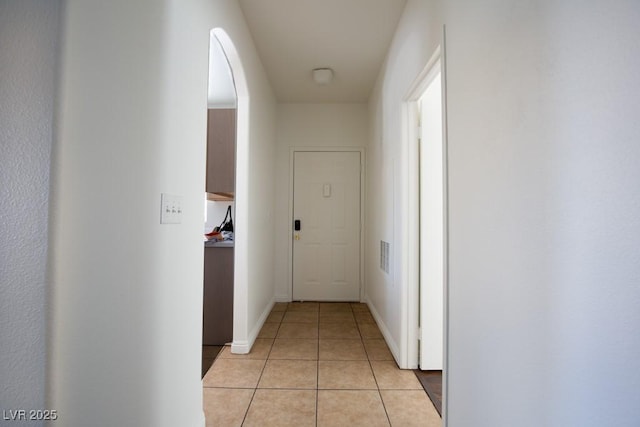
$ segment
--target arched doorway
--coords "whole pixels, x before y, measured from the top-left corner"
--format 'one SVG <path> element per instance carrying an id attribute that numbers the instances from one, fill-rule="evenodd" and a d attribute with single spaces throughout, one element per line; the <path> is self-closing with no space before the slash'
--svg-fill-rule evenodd
<path id="1" fill-rule="evenodd" d="M 248 156 L 249 93 L 244 70 L 235 46 L 228 34 L 221 28 L 214 28 L 210 33 L 210 46 L 208 108 L 235 108 L 235 167 L 234 188 L 229 202 L 233 204 L 234 239 L 233 243 L 232 272 L 233 291 L 232 352 L 248 353 L 247 303 L 248 297 L 247 292 L 248 224 Z M 205 283 L 206 281 L 206 265 L 205 267 Z M 225 64 L 228 70 L 224 70 Z"/>

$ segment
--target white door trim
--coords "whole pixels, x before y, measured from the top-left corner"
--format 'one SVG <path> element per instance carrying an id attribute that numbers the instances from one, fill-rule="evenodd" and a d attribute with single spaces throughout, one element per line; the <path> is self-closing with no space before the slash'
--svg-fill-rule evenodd
<path id="1" fill-rule="evenodd" d="M 417 102 L 437 73 L 435 67 L 441 60 L 441 50 L 438 46 L 430 59 L 411 85 L 403 104 L 404 122 L 406 127 L 405 140 L 407 157 L 405 165 L 408 173 L 407 190 L 407 201 L 405 222 L 408 226 L 403 229 L 406 245 L 404 249 L 406 256 L 404 263 L 407 273 L 407 284 L 403 301 L 403 311 L 402 328 L 404 332 L 401 347 L 401 353 L 408 368 L 414 369 L 418 367 L 419 335 L 418 327 L 419 319 L 419 281 L 420 277 L 419 238 L 419 168 L 418 131 L 418 111 Z"/>
<path id="2" fill-rule="evenodd" d="M 288 242 L 288 254 L 287 259 L 288 264 L 287 285 L 288 299 L 292 302 L 293 288 L 293 205 L 294 183 L 294 156 L 296 152 L 360 152 L 360 203 L 361 207 L 360 212 L 360 277 L 359 281 L 360 297 L 360 302 L 365 302 L 364 275 L 364 252 L 365 196 L 366 191 L 365 186 L 365 147 L 290 147 L 289 160 L 289 172 L 288 223 L 289 225 L 286 237 Z"/>
<path id="3" fill-rule="evenodd" d="M 449 328 L 449 252 L 448 244 L 449 238 L 448 215 L 449 210 L 448 177 L 448 145 L 446 95 L 446 30 L 443 25 L 442 44 L 438 46 L 410 87 L 403 101 L 403 123 L 405 127 L 404 142 L 406 149 L 405 165 L 408 171 L 408 180 L 405 184 L 407 189 L 407 199 L 405 209 L 407 227 L 403 229 L 406 244 L 404 264 L 407 268 L 407 280 L 402 303 L 403 316 L 401 328 L 403 332 L 400 352 L 407 367 L 418 368 L 419 329 L 418 331 L 420 271 L 419 266 L 419 175 L 417 133 L 418 113 L 417 102 L 436 74 L 435 67 L 439 64 L 441 75 L 442 95 L 443 151 L 444 207 L 444 258 L 443 357 L 443 396 L 442 409 L 443 427 L 448 425 L 448 404 Z"/>

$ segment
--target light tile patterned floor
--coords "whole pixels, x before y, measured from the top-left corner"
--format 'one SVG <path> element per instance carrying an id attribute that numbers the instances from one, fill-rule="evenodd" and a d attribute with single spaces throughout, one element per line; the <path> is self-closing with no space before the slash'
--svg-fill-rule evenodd
<path id="1" fill-rule="evenodd" d="M 364 303 L 277 303 L 261 331 L 251 352 L 246 355 L 231 355 L 229 346 L 223 349 L 203 379 L 206 425 L 220 427 L 247 426 L 320 426 L 365 426 L 432 427 L 441 426 L 441 419 L 412 371 L 398 368 L 372 316 Z"/>

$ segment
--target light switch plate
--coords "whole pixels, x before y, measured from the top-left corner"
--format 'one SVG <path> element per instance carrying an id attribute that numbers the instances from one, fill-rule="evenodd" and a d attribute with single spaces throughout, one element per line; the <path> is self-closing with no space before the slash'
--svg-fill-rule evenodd
<path id="1" fill-rule="evenodd" d="M 324 184 L 323 187 L 323 197 L 327 198 L 331 196 L 331 184 Z"/>
<path id="2" fill-rule="evenodd" d="M 160 224 L 180 224 L 182 221 L 182 196 L 173 195 L 162 193 L 161 196 L 161 213 Z"/>

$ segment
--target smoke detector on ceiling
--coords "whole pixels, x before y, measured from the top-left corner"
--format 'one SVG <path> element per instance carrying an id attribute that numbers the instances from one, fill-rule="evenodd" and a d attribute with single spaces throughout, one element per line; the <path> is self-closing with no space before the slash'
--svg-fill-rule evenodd
<path id="1" fill-rule="evenodd" d="M 317 68 L 313 70 L 313 78 L 315 82 L 319 85 L 328 85 L 332 81 L 333 75 L 333 70 L 329 68 Z"/>

